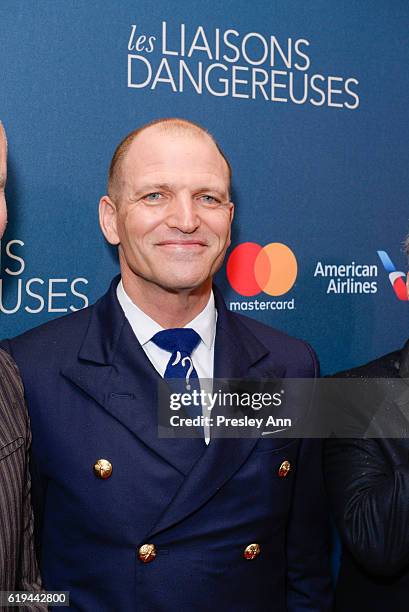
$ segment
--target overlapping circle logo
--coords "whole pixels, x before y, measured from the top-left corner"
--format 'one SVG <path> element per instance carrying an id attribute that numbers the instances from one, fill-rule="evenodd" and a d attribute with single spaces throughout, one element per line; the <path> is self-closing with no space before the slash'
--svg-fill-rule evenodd
<path id="1" fill-rule="evenodd" d="M 298 267 L 296 257 L 290 248 L 286 245 L 278 242 L 270 243 L 263 247 L 256 243 L 246 242 L 235 247 L 231 253 L 227 262 L 226 272 L 229 283 L 236 292 L 244 296 L 254 296 L 262 292 L 272 296 L 280 296 L 288 292 L 294 284 L 297 277 Z"/>

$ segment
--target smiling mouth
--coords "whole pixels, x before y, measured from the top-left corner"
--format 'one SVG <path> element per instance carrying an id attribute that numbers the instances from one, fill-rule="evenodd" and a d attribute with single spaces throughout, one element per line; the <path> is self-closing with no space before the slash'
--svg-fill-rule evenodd
<path id="1" fill-rule="evenodd" d="M 178 248 L 196 248 L 205 247 L 208 245 L 204 242 L 199 240 L 169 240 L 158 243 L 157 242 L 157 246 L 163 247 Z"/>

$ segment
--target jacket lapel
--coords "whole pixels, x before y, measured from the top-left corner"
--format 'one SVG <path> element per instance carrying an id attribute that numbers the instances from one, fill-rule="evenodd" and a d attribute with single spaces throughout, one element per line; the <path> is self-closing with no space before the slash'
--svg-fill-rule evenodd
<path id="1" fill-rule="evenodd" d="M 201 438 L 158 438 L 157 394 L 160 378 L 135 337 L 115 294 L 119 277 L 112 282 L 110 290 L 93 307 L 89 326 L 75 365 L 64 368 L 60 373 L 93 399 L 108 413 L 136 436 L 140 440 L 185 476 L 184 482 L 150 533 L 154 535 L 183 518 L 201 506 L 225 484 L 246 460 L 258 439 L 213 439 L 207 448 Z M 270 353 L 240 319 L 231 315 L 227 310 L 220 292 L 214 287 L 215 298 L 218 314 L 215 350 L 214 378 L 257 378 L 282 376 L 283 372 L 271 372 L 271 366 L 266 372 L 263 359 Z"/>
<path id="2" fill-rule="evenodd" d="M 400 353 L 399 360 L 395 365 L 397 372 L 396 378 L 389 379 L 388 383 L 385 387 L 386 391 L 386 402 L 394 405 L 397 409 L 397 413 L 393 413 L 389 410 L 383 410 L 385 425 L 382 437 L 386 437 L 386 432 L 391 432 L 391 437 L 400 438 L 400 445 L 409 449 L 409 341 L 407 341 Z"/>
<path id="3" fill-rule="evenodd" d="M 400 382 L 405 384 L 399 386 L 399 392 L 394 395 L 393 400 L 399 410 L 399 420 L 401 422 L 396 424 L 399 425 L 398 434 L 401 439 L 399 444 L 409 450 L 409 339 L 401 350 L 398 368 Z"/>
<path id="4" fill-rule="evenodd" d="M 404 379 L 407 384 L 409 384 L 409 339 L 404 346 L 401 351 L 399 365 L 398 363 L 399 371 L 399 376 Z"/>
<path id="5" fill-rule="evenodd" d="M 254 438 L 214 438 L 207 449 L 195 464 L 174 498 L 148 536 L 153 536 L 196 510 L 215 494 L 233 475 L 247 459 L 258 439 Z M 236 378 L 256 378 L 282 376 L 282 372 L 271 372 L 271 366 L 269 373 L 264 372 L 261 362 L 269 351 L 247 328 L 240 320 L 229 313 L 219 291 L 214 287 L 216 306 L 218 312 L 215 351 L 214 377 L 227 379 Z"/>
<path id="6" fill-rule="evenodd" d="M 108 293 L 97 302 L 93 309 L 90 323 L 75 365 L 63 369 L 61 374 L 97 402 L 112 416 L 150 448 L 183 474 L 188 474 L 194 464 L 205 450 L 204 441 L 200 438 L 183 439 L 177 438 L 158 438 L 158 387 L 161 379 L 137 340 L 124 314 L 116 296 L 117 277 L 113 282 Z"/>
<path id="7" fill-rule="evenodd" d="M 377 373 L 377 378 L 375 382 L 377 395 L 376 396 L 377 402 L 375 412 L 365 433 L 365 437 L 388 439 L 398 439 L 398 447 L 409 449 L 409 340 L 398 355 L 398 359 L 394 358 L 394 354 L 387 356 L 386 369 Z"/>

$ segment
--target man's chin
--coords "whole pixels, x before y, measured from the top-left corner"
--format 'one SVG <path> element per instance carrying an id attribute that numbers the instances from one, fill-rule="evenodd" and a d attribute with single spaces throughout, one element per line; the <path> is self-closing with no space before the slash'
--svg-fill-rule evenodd
<path id="1" fill-rule="evenodd" d="M 157 283 L 159 286 L 170 293 L 189 292 L 205 290 L 211 286 L 211 279 L 207 278 L 190 276 L 185 275 L 181 277 L 172 277 L 164 279 L 161 282 Z"/>

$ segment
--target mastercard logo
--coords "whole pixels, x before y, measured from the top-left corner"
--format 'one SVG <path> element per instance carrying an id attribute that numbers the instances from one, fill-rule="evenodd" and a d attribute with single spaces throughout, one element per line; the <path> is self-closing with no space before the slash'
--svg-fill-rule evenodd
<path id="1" fill-rule="evenodd" d="M 263 247 L 255 243 L 247 242 L 239 245 L 232 251 L 227 262 L 226 272 L 229 283 L 236 292 L 244 296 L 253 296 L 263 292 L 272 296 L 280 296 L 288 292 L 296 282 L 298 267 L 296 257 L 289 247 L 281 243 L 270 243 Z"/>

